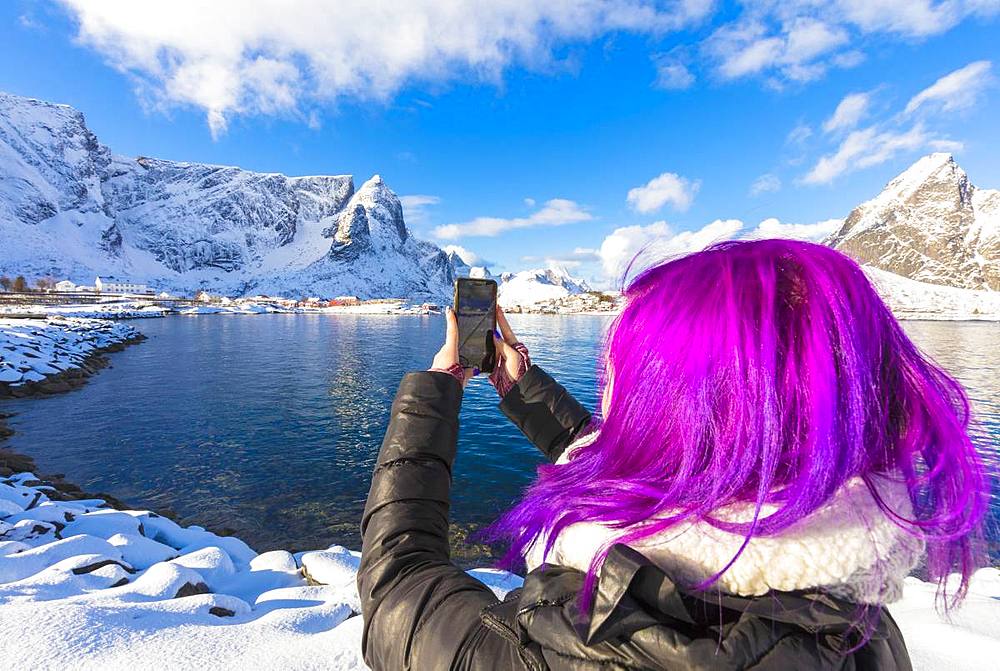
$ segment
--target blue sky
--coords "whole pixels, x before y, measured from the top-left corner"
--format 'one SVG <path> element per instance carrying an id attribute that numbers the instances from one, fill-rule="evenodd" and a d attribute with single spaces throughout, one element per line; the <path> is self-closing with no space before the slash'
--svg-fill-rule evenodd
<path id="1" fill-rule="evenodd" d="M 420 237 L 469 249 L 501 270 L 516 270 L 556 261 L 596 283 L 609 282 L 623 258 L 649 242 L 668 250 L 689 248 L 720 237 L 752 233 L 765 218 L 806 227 L 765 229 L 814 237 L 923 154 L 951 150 L 978 186 L 1000 187 L 1000 63 L 1000 1 L 853 0 L 722 3 L 700 0 L 651 3 L 635 0 L 470 3 L 462 8 L 431 0 L 398 3 L 304 0 L 197 3 L 64 0 L 52 3 L 13 0 L 0 6 L 0 89 L 81 108 L 98 137 L 117 153 L 226 164 L 290 174 L 351 173 L 358 183 L 378 172 L 408 205 L 408 225 Z"/>

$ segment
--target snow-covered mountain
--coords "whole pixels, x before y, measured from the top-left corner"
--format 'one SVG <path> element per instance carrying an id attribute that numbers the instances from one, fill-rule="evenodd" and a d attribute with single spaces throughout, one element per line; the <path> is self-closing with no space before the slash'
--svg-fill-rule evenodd
<path id="1" fill-rule="evenodd" d="M 480 279 L 492 279 L 493 277 L 488 267 L 472 265 L 456 251 L 449 251 L 448 258 L 453 268 L 456 277 L 468 277 Z"/>
<path id="2" fill-rule="evenodd" d="M 935 153 L 922 158 L 888 184 L 879 195 L 855 208 L 827 243 L 859 260 L 863 264 L 921 282 L 969 289 L 1000 290 L 1000 191 L 981 189 L 974 186 L 949 153 Z"/>
<path id="3" fill-rule="evenodd" d="M 438 246 L 414 239 L 407 230 L 398 198 L 377 174 L 357 189 L 348 175 L 295 177 L 229 167 L 114 155 L 87 127 L 83 115 L 73 108 L 0 92 L 0 272 L 31 277 L 50 275 L 84 284 L 92 283 L 96 274 L 121 275 L 173 291 L 211 290 L 228 294 L 342 295 L 444 299 L 450 293 L 455 271 L 448 257 Z"/>
<path id="4" fill-rule="evenodd" d="M 528 270 L 516 273 L 504 273 L 501 277 L 498 293 L 498 301 L 502 307 L 510 307 L 518 305 L 529 305 L 542 301 L 562 298 L 572 294 L 582 293 L 591 290 L 586 282 L 571 277 L 565 269 L 560 267 L 552 267 L 544 269 Z"/>
<path id="5" fill-rule="evenodd" d="M 865 272 L 895 316 L 902 319 L 949 320 L 1000 320 L 1000 291 L 967 289 L 917 281 L 870 266 L 862 266 Z"/>

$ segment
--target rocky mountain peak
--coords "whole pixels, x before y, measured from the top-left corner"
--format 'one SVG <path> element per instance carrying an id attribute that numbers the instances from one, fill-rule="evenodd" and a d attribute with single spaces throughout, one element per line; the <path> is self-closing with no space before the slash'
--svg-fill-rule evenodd
<path id="1" fill-rule="evenodd" d="M 71 107 L 0 93 L 0 238 L 4 245 L 0 271 L 33 277 L 51 275 L 79 282 L 91 282 L 95 274 L 127 276 L 158 288 L 185 293 L 200 289 L 229 294 L 260 292 L 281 295 L 357 295 L 361 297 L 441 297 L 449 293 L 453 272 L 442 249 L 409 236 L 398 198 L 378 174 L 356 189 L 350 175 L 288 176 L 277 173 L 258 173 L 237 167 L 113 155 L 87 127 L 83 115 Z"/>
<path id="2" fill-rule="evenodd" d="M 954 197 L 961 203 L 966 203 L 971 196 L 969 180 L 966 173 L 955 161 L 950 153 L 934 153 L 923 157 L 902 173 L 888 183 L 876 199 L 885 202 L 891 200 L 906 202 L 928 196 L 938 198 L 943 196 Z"/>
<path id="3" fill-rule="evenodd" d="M 1000 289 L 1000 200 L 996 191 L 977 189 L 951 155 L 946 153 L 935 153 L 922 158 L 887 184 L 879 195 L 855 208 L 845 220 L 843 225 L 827 242 L 865 264 L 919 281 L 975 289 Z"/>
<path id="4" fill-rule="evenodd" d="M 385 183 L 380 175 L 376 174 L 368 180 L 354 193 L 339 217 L 334 237 L 335 243 L 330 252 L 331 257 L 352 257 L 364 249 L 383 251 L 402 248 L 409 236 L 404 220 L 401 203 L 396 195 Z"/>

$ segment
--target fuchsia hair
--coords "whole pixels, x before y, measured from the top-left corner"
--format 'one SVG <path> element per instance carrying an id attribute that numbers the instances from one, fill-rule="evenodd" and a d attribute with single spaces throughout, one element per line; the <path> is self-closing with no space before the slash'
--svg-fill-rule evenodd
<path id="1" fill-rule="evenodd" d="M 945 597 L 944 577 L 956 570 L 963 579 L 949 606 L 963 597 L 976 564 L 981 529 L 989 498 L 985 469 L 969 438 L 970 406 L 961 385 L 916 349 L 858 265 L 842 253 L 821 245 L 787 240 L 725 242 L 646 270 L 626 287 L 626 306 L 610 330 L 605 352 L 612 374 L 608 411 L 596 441 L 575 451 L 567 465 L 544 465 L 522 499 L 492 527 L 491 537 L 512 542 L 503 564 L 515 566 L 535 539 L 548 537 L 548 548 L 566 525 L 588 521 L 623 530 L 619 541 L 628 543 L 685 522 L 701 521 L 749 538 L 778 534 L 822 506 L 851 478 L 862 477 L 886 514 L 909 532 L 927 540 L 927 572 Z M 874 488 L 874 475 L 902 479 L 910 494 L 914 513 L 908 517 L 889 509 Z M 757 505 L 751 523 L 728 523 L 712 515 L 720 508 L 741 501 Z M 591 564 L 582 598 L 588 600 L 607 547 Z M 778 506 L 772 515 L 760 513 L 765 503 Z M 700 586 L 708 588 L 725 570 Z"/>

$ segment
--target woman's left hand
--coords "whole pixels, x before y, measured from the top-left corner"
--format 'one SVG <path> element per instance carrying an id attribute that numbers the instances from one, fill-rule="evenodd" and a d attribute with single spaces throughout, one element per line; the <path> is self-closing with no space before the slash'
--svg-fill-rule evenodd
<path id="1" fill-rule="evenodd" d="M 478 370 L 471 368 L 463 368 L 459 362 L 459 343 L 457 318 L 453 310 L 449 306 L 446 310 L 446 335 L 445 342 L 434 358 L 430 370 L 433 371 L 447 373 L 453 375 L 464 387 L 469 379 L 478 374 Z"/>

